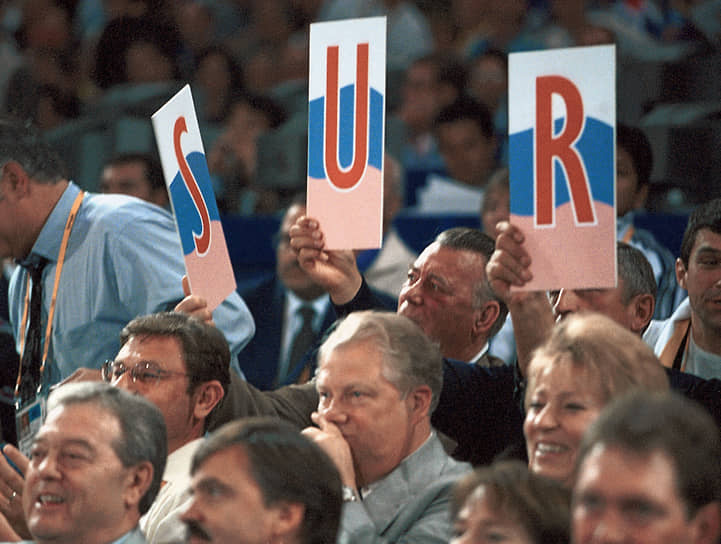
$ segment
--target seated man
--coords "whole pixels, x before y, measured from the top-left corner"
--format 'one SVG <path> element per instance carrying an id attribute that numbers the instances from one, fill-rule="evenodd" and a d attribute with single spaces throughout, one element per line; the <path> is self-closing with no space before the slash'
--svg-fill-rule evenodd
<path id="1" fill-rule="evenodd" d="M 494 251 L 494 240 L 476 229 L 460 227 L 442 231 L 409 267 L 407 279 L 398 298 L 397 312 L 411 319 L 434 341 L 439 343 L 443 357 L 486 366 L 495 366 L 503 363 L 487 355 L 488 340 L 503 324 L 506 313 L 505 305 L 498 300 L 490 289 L 485 272 L 485 266 Z M 316 220 L 301 216 L 290 230 L 291 244 L 297 253 L 300 266 L 329 293 L 337 314 L 341 317 L 353 311 L 383 307 L 381 302 L 372 295 L 356 264 L 352 251 L 325 250 L 323 234 Z"/>
<path id="2" fill-rule="evenodd" d="M 47 418 L 36 436 L 22 494 L 22 503 L 30 532 L 37 543 L 75 544 L 79 543 L 96 544 L 142 544 L 146 541 L 138 526 L 139 519 L 149 508 L 159 489 L 167 455 L 165 426 L 160 412 L 147 400 L 101 383 L 82 383 L 63 386 L 49 396 Z"/>
<path id="3" fill-rule="evenodd" d="M 679 285 L 688 292 L 688 296 L 679 306 L 668 320 L 652 324 L 645 337 L 665 366 L 691 373 L 704 378 L 721 378 L 721 311 L 719 307 L 719 282 L 721 278 L 721 199 L 716 199 L 698 206 L 692 213 L 684 233 L 679 257 L 676 261 L 676 275 Z"/>
<path id="4" fill-rule="evenodd" d="M 209 436 L 193 457 L 191 468 L 192 480 L 192 499 L 182 517 L 187 527 L 188 542 L 211 542 L 219 544 L 252 544 L 258 542 L 283 542 L 289 544 L 325 544 L 335 542 L 342 508 L 341 482 L 337 471 L 330 460 L 319 447 L 286 424 L 271 419 L 238 421 L 227 424 Z"/>
<path id="5" fill-rule="evenodd" d="M 230 381 L 230 354 L 227 342 L 219 330 L 185 314 L 169 312 L 139 317 L 133 320 L 120 332 L 121 348 L 115 359 L 104 366 L 103 378 L 113 385 L 144 396 L 160 409 L 167 427 L 168 457 L 163 479 L 164 484 L 148 512 L 141 518 L 140 525 L 149 543 L 166 544 L 184 542 L 184 528 L 178 517 L 188 501 L 189 469 L 192 456 L 202 442 L 207 427 L 206 420 L 223 398 Z"/>
<path id="6" fill-rule="evenodd" d="M 300 362 L 305 354 L 337 318 L 323 287 L 314 282 L 298 264 L 295 254 L 289 244 L 289 230 L 299 216 L 305 215 L 305 198 L 293 201 L 283 217 L 276 240 L 276 273 L 272 278 L 240 293 L 247 304 L 256 323 L 256 334 L 238 356 L 239 365 L 247 380 L 260 389 L 272 389 L 285 382 L 289 374 Z"/>
<path id="7" fill-rule="evenodd" d="M 451 484 L 471 467 L 452 460 L 445 452 L 431 425 L 430 415 L 437 403 L 442 383 L 442 359 L 438 349 L 419 327 L 405 317 L 383 312 L 358 312 L 347 316 L 321 346 L 315 386 L 319 395 L 318 409 L 311 417 L 318 427 L 310 427 L 303 431 L 325 450 L 338 468 L 344 488 L 344 505 L 339 541 L 353 543 L 387 542 L 444 543 L 452 536 L 448 509 Z"/>
<path id="8" fill-rule="evenodd" d="M 488 178 L 496 166 L 497 141 L 491 115 L 486 106 L 472 98 L 462 97 L 440 111 L 434 123 L 435 133 L 448 177 L 433 175 L 428 176 L 426 185 L 418 191 L 418 211 L 426 213 L 461 213 L 476 214 L 480 208 Z"/>
<path id="9" fill-rule="evenodd" d="M 580 544 L 603 542 L 652 542 L 656 544 L 717 544 L 721 535 L 721 443 L 717 430 L 707 414 L 697 406 L 681 397 L 647 393 L 628 396 L 608 407 L 594 423 L 584 437 L 578 458 L 576 482 L 573 491 L 572 522 L 573 543 Z"/>
<path id="10" fill-rule="evenodd" d="M 240 293 L 253 315 L 256 326 L 256 334 L 238 356 L 239 365 L 247 380 L 258 388 L 265 390 L 289 383 L 307 381 L 312 368 L 308 364 L 311 349 L 317 346 L 325 330 L 333 324 L 337 317 L 326 290 L 300 267 L 294 251 L 290 244 L 289 231 L 298 218 L 306 214 L 305 195 L 299 195 L 292 202 L 282 219 L 276 242 L 276 274 L 269 279 Z M 391 306 L 395 299 L 376 290 L 374 294 L 384 306 Z M 381 262 L 382 267 L 390 264 L 385 257 Z M 404 268 L 412 260 L 412 256 L 403 263 Z"/>
<path id="11" fill-rule="evenodd" d="M 163 176 L 162 168 L 158 160 L 152 155 L 148 153 L 125 153 L 117 155 L 105 163 L 101 175 L 100 192 L 130 195 L 165 208 L 170 206 L 167 188 Z"/>
<path id="12" fill-rule="evenodd" d="M 200 445 L 206 428 L 206 419 L 223 398 L 230 379 L 228 344 L 219 330 L 185 314 L 168 312 L 138 317 L 130 322 L 120 333 L 121 348 L 114 360 L 105 363 L 101 377 L 112 385 L 143 396 L 152 402 L 161 412 L 167 429 L 167 463 L 162 477 L 163 485 L 151 507 L 140 519 L 140 525 L 149 543 L 164 544 L 185 542 L 185 531 L 179 517 L 188 500 L 189 471 L 192 455 Z M 21 489 L 22 479 L 4 460 L 0 460 L 0 479 L 11 489 Z M 11 504 L 1 510 L 12 521 L 18 533 L 26 535 L 25 521 L 20 511 Z M 23 471 L 28 463 L 15 448 L 6 445 L 6 452 Z"/>
<path id="13" fill-rule="evenodd" d="M 666 367 L 696 375 L 705 379 L 721 378 L 721 319 L 718 307 L 718 282 L 721 278 L 721 198 L 698 206 L 691 215 L 683 237 L 680 257 L 675 264 L 678 283 L 690 294 L 667 321 L 654 321 L 638 330 Z M 531 279 L 531 261 L 523 246 L 523 235 L 517 227 L 503 221 L 498 227 L 499 235 L 496 241 L 497 250 L 489 265 L 488 274 L 494 292 L 510 306 L 520 361 L 525 357 L 522 345 L 525 341 L 521 331 L 525 328 L 531 335 L 543 337 L 548 329 L 548 314 L 543 294 L 510 293 L 511 285 L 521 286 Z M 609 290 L 589 290 L 605 297 Z M 599 307 L 591 309 L 605 313 Z M 539 319 L 543 319 L 543 326 L 539 327 Z"/>

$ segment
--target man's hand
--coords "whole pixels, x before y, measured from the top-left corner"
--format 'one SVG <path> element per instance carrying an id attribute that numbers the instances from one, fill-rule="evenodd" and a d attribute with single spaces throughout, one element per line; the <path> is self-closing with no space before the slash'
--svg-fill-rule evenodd
<path id="1" fill-rule="evenodd" d="M 511 293 L 512 286 L 521 287 L 533 278 L 530 268 L 531 260 L 523 245 L 524 235 L 518 228 L 506 221 L 498 222 L 496 227 L 497 235 L 494 252 L 486 267 L 487 276 L 491 287 L 497 296 L 507 304 L 512 303 L 513 298 L 518 295 L 523 296 L 521 292 Z"/>
<path id="2" fill-rule="evenodd" d="M 3 449 L 4 455 L 0 455 L 0 504 L 0 510 L 14 531 L 23 538 L 32 538 L 28 531 L 22 506 L 22 495 L 24 484 L 24 477 L 11 466 L 5 456 L 11 460 L 24 476 L 27 471 L 29 460 L 19 450 L 10 444 L 6 444 Z"/>
<path id="3" fill-rule="evenodd" d="M 302 431 L 304 435 L 312 440 L 321 447 L 334 463 L 341 477 L 343 485 L 356 489 L 356 479 L 351 450 L 349 446 L 336 425 L 326 420 L 323 416 L 316 412 L 311 413 L 311 419 L 319 427 L 308 427 Z"/>
<path id="4" fill-rule="evenodd" d="M 496 248 L 486 267 L 487 277 L 493 291 L 508 307 L 513 325 L 519 369 L 523 375 L 527 375 L 527 369 L 532 352 L 547 339 L 554 324 L 553 312 L 545 291 L 512 291 L 512 287 L 522 287 L 534 277 L 530 271 L 531 260 L 523 245 L 524 239 L 523 233 L 515 226 L 503 220 L 496 225 L 497 236 L 496 241 Z"/>
<path id="5" fill-rule="evenodd" d="M 212 312 L 208 309 L 206 300 L 198 296 L 191 294 L 188 277 L 184 275 L 182 280 L 183 290 L 186 297 L 175 306 L 174 311 L 188 314 L 210 325 L 215 325 L 213 319 Z"/>
<path id="6" fill-rule="evenodd" d="M 350 250 L 338 250 L 330 251 L 324 249 L 324 237 L 317 220 L 302 215 L 290 229 L 290 244 L 297 254 L 299 265 L 311 278 L 328 292 L 333 303 L 340 305 L 349 302 L 357 293 L 362 283 L 362 277 L 357 267 L 354 253 Z"/>

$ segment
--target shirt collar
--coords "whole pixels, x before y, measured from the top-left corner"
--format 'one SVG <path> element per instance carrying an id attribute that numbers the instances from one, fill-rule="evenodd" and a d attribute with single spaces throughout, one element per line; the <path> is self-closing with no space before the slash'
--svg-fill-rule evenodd
<path id="1" fill-rule="evenodd" d="M 488 349 L 489 345 L 487 341 L 483 346 L 481 350 L 471 359 L 467 362 L 470 364 L 474 364 L 478 362 L 481 359 Z"/>
<path id="2" fill-rule="evenodd" d="M 34 255 L 40 256 L 45 258 L 52 262 L 56 262 L 59 254 L 62 240 L 62 233 L 73 205 L 75 199 L 80 192 L 80 188 L 71 181 L 57 203 L 51 212 L 41 230 L 39 235 L 34 244 L 30 255 L 23 262 L 27 261 Z"/>
<path id="3" fill-rule="evenodd" d="M 313 323 L 313 327 L 316 331 L 329 304 L 329 296 L 324 294 L 311 301 L 307 301 L 300 298 L 291 291 L 286 289 L 286 298 L 288 313 L 289 316 L 294 316 L 299 308 L 303 306 L 312 306 L 315 312 Z"/>

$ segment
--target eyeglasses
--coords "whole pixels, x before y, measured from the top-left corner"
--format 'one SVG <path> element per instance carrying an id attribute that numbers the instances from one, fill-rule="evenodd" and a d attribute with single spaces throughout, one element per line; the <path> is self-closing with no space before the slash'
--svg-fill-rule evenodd
<path id="1" fill-rule="evenodd" d="M 109 383 L 119 380 L 125 372 L 130 372 L 130 377 L 133 383 L 139 382 L 145 385 L 156 385 L 160 380 L 167 379 L 173 376 L 188 376 L 187 373 L 165 370 L 159 367 L 156 363 L 146 361 L 140 362 L 131 367 L 126 366 L 125 363 L 108 360 L 101 366 L 101 374 L 104 381 Z"/>

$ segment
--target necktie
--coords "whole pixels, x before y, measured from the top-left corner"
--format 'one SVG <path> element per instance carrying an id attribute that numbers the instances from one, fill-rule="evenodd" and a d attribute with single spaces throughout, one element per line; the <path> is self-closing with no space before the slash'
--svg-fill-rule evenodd
<path id="1" fill-rule="evenodd" d="M 26 335 L 22 358 L 22 379 L 20 387 L 20 395 L 23 402 L 30 400 L 35 396 L 35 392 L 40 382 L 42 314 L 42 272 L 48 260 L 40 258 L 31 264 L 25 265 L 31 280 L 31 290 L 29 314 L 29 325 Z"/>
<path id="2" fill-rule="evenodd" d="M 302 324 L 295 337 L 292 344 L 288 361 L 288 365 L 287 369 L 290 371 L 294 369 L 295 365 L 299 363 L 304 354 L 312 347 L 315 341 L 315 333 L 313 329 L 312 324 L 315 312 L 312 306 L 301 306 L 297 311 L 302 320 Z"/>

